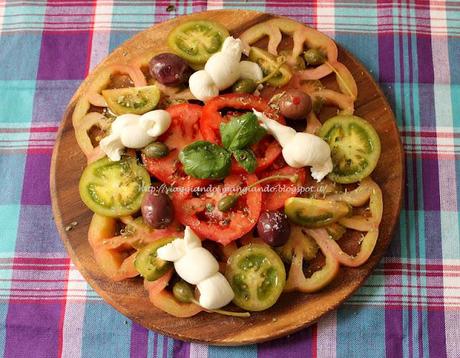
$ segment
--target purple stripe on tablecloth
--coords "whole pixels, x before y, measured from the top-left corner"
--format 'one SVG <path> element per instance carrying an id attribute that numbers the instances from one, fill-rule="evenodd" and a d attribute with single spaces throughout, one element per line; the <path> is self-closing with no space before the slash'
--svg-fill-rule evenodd
<path id="1" fill-rule="evenodd" d="M 163 358 L 168 358 L 168 347 L 170 338 L 169 338 L 165 336 L 163 338 Z"/>
<path id="2" fill-rule="evenodd" d="M 130 358 L 147 358 L 148 352 L 148 330 L 137 324 L 133 321 L 131 330 L 130 353 Z"/>
<path id="3" fill-rule="evenodd" d="M 39 66 L 37 77 L 38 80 L 61 80 L 84 79 L 89 63 L 88 54 L 88 50 L 90 35 L 88 31 L 79 32 L 59 33 L 49 32 L 45 30 L 42 36 L 42 42 Z"/>
<path id="4" fill-rule="evenodd" d="M 417 36 L 417 51 L 418 55 L 417 58 L 419 68 L 418 75 L 418 83 L 428 83 L 432 84 L 434 81 L 434 72 L 432 60 L 432 56 L 427 54 L 432 54 L 431 36 Z M 432 117 L 433 119 L 436 117 Z"/>
<path id="5" fill-rule="evenodd" d="M 49 173 L 51 158 L 51 154 L 36 154 L 28 153 L 26 161 L 24 176 L 23 189 L 21 203 L 27 205 L 50 205 L 49 177 Z"/>
<path id="6" fill-rule="evenodd" d="M 429 329 L 428 336 L 429 357 L 443 358 L 447 356 L 446 349 L 445 324 L 445 316 L 444 311 L 432 310 L 428 310 L 428 325 Z"/>
<path id="7" fill-rule="evenodd" d="M 439 177 L 439 167 L 437 159 L 424 158 L 423 163 L 422 169 L 423 191 L 423 209 L 427 211 L 440 211 L 440 206 Z M 423 122 L 424 115 L 421 114 L 426 110 L 429 111 L 426 104 L 422 104 L 423 100 L 424 101 L 430 102 L 433 97 L 430 98 L 429 94 L 433 95 L 432 89 L 428 91 L 431 93 L 426 93 L 426 91 L 420 91 L 420 98 L 422 99 L 420 105 L 420 109 L 422 120 Z M 413 182 L 417 181 L 417 177 L 416 175 Z M 441 258 L 441 256 L 436 256 L 436 258 Z"/>
<path id="8" fill-rule="evenodd" d="M 402 323 L 402 309 L 398 308 L 394 308 L 386 307 L 385 312 L 385 339 L 386 355 L 387 357 L 396 358 L 403 357 L 403 351 L 402 344 L 403 340 Z"/>
<path id="9" fill-rule="evenodd" d="M 64 307 L 60 304 L 54 304 L 48 303 L 44 304 L 36 303 L 11 303 L 10 301 L 6 321 L 6 341 L 4 354 L 4 358 L 32 357 L 37 358 L 44 358 L 57 357 L 59 350 L 59 338 L 61 334 L 60 320 Z"/>
<path id="10" fill-rule="evenodd" d="M 258 345 L 258 358 L 263 358 L 286 357 L 292 358 L 303 357 L 303 358 L 312 356 L 312 332 L 311 328 L 307 328 L 286 338 L 263 343 Z"/>
<path id="11" fill-rule="evenodd" d="M 176 358 L 188 358 L 190 355 L 190 343 L 177 340 L 174 340 L 173 351 L 173 357 Z"/>
<path id="12" fill-rule="evenodd" d="M 395 77 L 394 72 L 394 34 L 381 34 L 378 36 L 379 50 L 379 82 L 394 82 Z"/>

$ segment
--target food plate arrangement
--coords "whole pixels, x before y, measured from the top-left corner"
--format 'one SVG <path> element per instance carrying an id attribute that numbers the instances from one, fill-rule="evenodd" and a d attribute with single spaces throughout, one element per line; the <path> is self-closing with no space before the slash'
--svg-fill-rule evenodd
<path id="1" fill-rule="evenodd" d="M 107 57 L 85 80 L 72 98 L 60 129 L 52 161 L 51 188 L 56 224 L 75 264 L 95 290 L 116 309 L 146 327 L 177 338 L 226 345 L 254 343 L 285 335 L 307 326 L 348 298 L 361 285 L 385 251 L 399 215 L 402 194 L 403 158 L 398 131 L 388 103 L 363 66 L 324 34 L 289 19 L 249 11 L 221 10 L 185 16 L 158 25 L 133 37 Z"/>

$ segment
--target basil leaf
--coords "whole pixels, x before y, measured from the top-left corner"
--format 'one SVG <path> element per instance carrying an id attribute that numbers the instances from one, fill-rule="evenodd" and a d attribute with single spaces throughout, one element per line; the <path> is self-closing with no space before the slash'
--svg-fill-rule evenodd
<path id="1" fill-rule="evenodd" d="M 221 123 L 220 128 L 220 132 L 223 146 L 227 149 L 231 151 L 244 148 L 258 142 L 266 133 L 266 130 L 262 127 L 260 125 L 254 113 L 247 113 L 239 117 L 235 117 L 227 123 Z"/>
<path id="2" fill-rule="evenodd" d="M 197 141 L 183 148 L 179 155 L 179 159 L 183 166 L 186 174 L 199 179 L 221 179 L 228 175 L 231 165 L 231 154 L 220 146 L 206 141 Z"/>
<path id="3" fill-rule="evenodd" d="M 257 166 L 257 161 L 255 155 L 252 150 L 246 149 L 241 149 L 233 151 L 233 153 L 234 157 L 239 164 L 249 173 L 254 173 L 255 170 Z"/>

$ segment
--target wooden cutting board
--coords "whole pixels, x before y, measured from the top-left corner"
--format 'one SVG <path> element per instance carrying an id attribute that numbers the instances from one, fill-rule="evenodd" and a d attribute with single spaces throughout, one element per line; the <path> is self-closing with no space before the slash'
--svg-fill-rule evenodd
<path id="1" fill-rule="evenodd" d="M 218 21 L 228 28 L 232 35 L 237 36 L 252 25 L 270 19 L 273 15 L 241 10 L 220 10 L 206 12 L 180 17 L 153 27 L 138 34 L 110 54 L 88 77 L 81 85 L 72 98 L 64 115 L 57 138 L 53 154 L 50 178 L 52 201 L 55 221 L 61 237 L 73 262 L 96 292 L 117 310 L 147 328 L 180 339 L 218 345 L 239 345 L 265 341 L 292 333 L 311 324 L 346 300 L 362 284 L 383 255 L 390 241 L 399 216 L 403 190 L 403 153 L 400 138 L 393 113 L 382 92 L 362 64 L 339 46 L 339 60 L 345 64 L 352 73 L 357 83 L 359 95 L 355 104 L 356 114 L 368 120 L 379 133 L 382 144 L 382 154 L 377 167 L 372 176 L 381 187 L 383 192 L 384 209 L 377 246 L 369 260 L 359 268 L 342 268 L 338 278 L 321 292 L 314 294 L 289 293 L 282 296 L 275 306 L 264 312 L 254 313 L 248 319 L 227 317 L 215 314 L 203 313 L 191 318 L 179 319 L 162 312 L 150 304 L 140 279 L 132 279 L 115 283 L 107 279 L 97 266 L 87 239 L 87 232 L 92 213 L 81 202 L 78 191 L 78 182 L 86 161 L 75 140 L 71 118 L 76 101 L 100 69 L 109 64 L 123 64 L 147 52 L 151 53 L 165 47 L 165 40 L 169 31 L 179 24 L 192 19 L 208 19 Z M 79 223 L 72 231 L 66 231 L 64 227 L 73 222 Z"/>

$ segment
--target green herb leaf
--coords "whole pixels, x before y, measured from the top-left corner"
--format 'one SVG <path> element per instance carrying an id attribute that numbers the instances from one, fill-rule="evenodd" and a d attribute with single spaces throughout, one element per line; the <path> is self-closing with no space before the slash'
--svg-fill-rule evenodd
<path id="1" fill-rule="evenodd" d="M 246 149 L 240 149 L 238 150 L 234 150 L 233 153 L 234 157 L 241 166 L 249 173 L 253 173 L 255 170 L 257 166 L 257 161 L 255 155 L 252 150 Z"/>
<path id="2" fill-rule="evenodd" d="M 227 123 L 222 123 L 220 126 L 220 130 L 223 146 L 230 151 L 241 149 L 256 143 L 266 134 L 266 130 L 262 127 L 260 125 L 254 113 L 247 113 L 238 117 L 233 117 L 233 119 Z"/>
<path id="3" fill-rule="evenodd" d="M 179 154 L 179 161 L 183 164 L 185 173 L 193 177 L 201 179 L 221 179 L 228 175 L 231 165 L 231 154 L 220 146 L 206 141 L 197 141 L 182 149 L 182 150 Z"/>

